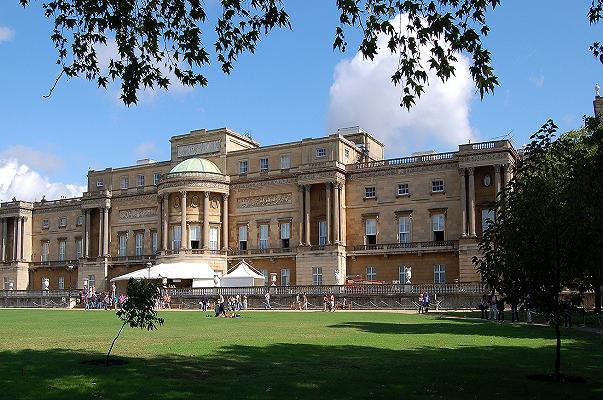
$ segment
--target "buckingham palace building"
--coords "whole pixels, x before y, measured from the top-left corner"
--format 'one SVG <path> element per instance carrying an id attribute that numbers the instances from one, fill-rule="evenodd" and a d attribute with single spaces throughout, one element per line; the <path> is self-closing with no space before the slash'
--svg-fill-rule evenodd
<path id="1" fill-rule="evenodd" d="M 266 276 L 276 277 L 276 285 L 344 285 L 347 279 L 393 283 L 431 284 L 481 281 L 470 259 L 478 253 L 478 243 L 488 218 L 495 218 L 492 205 L 498 191 L 511 177 L 518 154 L 508 140 L 463 144 L 450 153 L 420 152 L 404 158 L 384 159 L 384 145 L 373 135 L 356 127 L 342 129 L 328 136 L 266 146 L 230 129 L 197 130 L 170 138 L 171 158 L 165 161 L 141 160 L 130 166 L 88 171 L 87 191 L 79 198 L 3 202 L 0 207 L 0 277 L 4 289 L 40 290 L 46 281 L 49 289 L 83 288 L 84 282 L 104 291 L 112 278 L 144 268 L 150 263 L 205 262 L 222 275 L 242 259 Z"/>

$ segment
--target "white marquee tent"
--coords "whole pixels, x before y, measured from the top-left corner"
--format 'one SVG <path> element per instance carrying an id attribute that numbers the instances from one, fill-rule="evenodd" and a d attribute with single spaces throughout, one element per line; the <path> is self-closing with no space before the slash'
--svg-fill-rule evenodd
<path id="1" fill-rule="evenodd" d="M 161 279 L 165 278 L 170 279 L 193 279 L 193 287 L 214 287 L 214 277 L 219 276 L 207 263 L 201 262 L 181 262 L 179 263 L 165 263 L 154 265 L 149 268 L 145 268 L 123 275 L 110 279 L 113 281 L 129 280 L 130 278 L 139 279 Z"/>
<path id="2" fill-rule="evenodd" d="M 226 275 L 221 278 L 221 287 L 238 287 L 261 286 L 265 285 L 265 277 L 258 271 L 243 260 L 230 270 Z"/>

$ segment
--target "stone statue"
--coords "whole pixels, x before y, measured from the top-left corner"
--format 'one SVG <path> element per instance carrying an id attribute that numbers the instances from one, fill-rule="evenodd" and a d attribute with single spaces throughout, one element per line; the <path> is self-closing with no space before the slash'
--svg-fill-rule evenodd
<path id="1" fill-rule="evenodd" d="M 595 85 L 595 93 L 596 97 L 600 97 L 600 87 L 597 82 Z"/>

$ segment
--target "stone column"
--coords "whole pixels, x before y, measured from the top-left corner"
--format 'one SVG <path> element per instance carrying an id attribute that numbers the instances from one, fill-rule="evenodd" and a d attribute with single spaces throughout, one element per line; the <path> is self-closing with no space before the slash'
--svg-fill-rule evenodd
<path id="1" fill-rule="evenodd" d="M 225 252 L 228 248 L 229 227 L 228 224 L 228 202 L 229 194 L 223 194 L 222 220 L 222 248 Z"/>
<path id="2" fill-rule="evenodd" d="M 304 227 L 305 233 L 305 244 L 307 245 L 311 245 L 310 232 L 310 193 L 311 185 L 305 185 L 305 212 L 305 229 Z"/>
<path id="3" fill-rule="evenodd" d="M 341 229 L 340 224 L 340 203 L 339 199 L 340 191 L 340 185 L 338 182 L 334 182 L 332 188 L 333 186 L 333 240 L 336 244 L 340 243 L 340 233 Z"/>
<path id="4" fill-rule="evenodd" d="M 104 224 L 103 229 L 103 256 L 109 256 L 109 208 L 105 206 L 104 211 L 104 216 L 103 220 Z"/>
<path id="5" fill-rule="evenodd" d="M 181 244 L 180 249 L 183 250 L 188 248 L 188 237 L 186 228 L 187 216 L 187 191 L 181 191 Z"/>
<path id="6" fill-rule="evenodd" d="M 298 185 L 299 199 L 299 206 L 300 204 L 299 213 L 300 211 L 299 218 L 299 246 L 304 246 L 304 229 L 305 209 L 304 205 L 305 185 Z"/>
<path id="7" fill-rule="evenodd" d="M 504 164 L 500 167 L 502 168 L 503 188 L 504 186 L 505 188 L 509 181 L 509 164 Z"/>
<path id="8" fill-rule="evenodd" d="M 22 260 L 22 227 L 23 217 L 18 217 L 16 218 L 17 224 L 17 246 L 16 251 L 17 249 L 16 256 L 16 260 Z"/>
<path id="9" fill-rule="evenodd" d="M 1 236 L 0 261 L 5 262 L 6 260 L 6 244 L 7 232 L 6 219 L 4 218 L 0 218 Z"/>
<path id="10" fill-rule="evenodd" d="M 12 261 L 17 260 L 18 256 L 17 255 L 17 231 L 18 219 L 17 217 L 13 217 L 13 233 L 12 254 Z"/>
<path id="11" fill-rule="evenodd" d="M 157 242 L 157 251 L 160 251 L 162 248 L 161 242 L 162 234 L 162 229 L 163 225 L 162 220 L 163 212 L 162 214 L 163 195 L 159 195 L 157 199 L 157 224 L 156 228 Z M 151 241 L 150 239 L 151 251 L 152 249 L 152 244 L 153 238 L 151 233 Z"/>
<path id="12" fill-rule="evenodd" d="M 163 197 L 163 205 L 162 210 L 163 216 L 162 223 L 163 221 L 162 236 L 162 248 L 164 251 L 168 249 L 168 222 L 169 200 L 169 193 L 166 193 Z"/>
<path id="13" fill-rule="evenodd" d="M 474 171 L 474 167 L 468 167 L 469 191 L 469 236 L 476 237 L 475 220 L 475 198 Z"/>
<path id="14" fill-rule="evenodd" d="M 99 218 L 98 231 L 99 229 L 98 238 L 98 257 L 101 257 L 103 254 L 103 237 L 102 233 L 103 229 L 103 216 L 104 212 L 103 208 L 99 208 Z"/>
<path id="15" fill-rule="evenodd" d="M 495 174 L 494 177 L 495 197 L 496 198 L 501 189 L 501 172 L 500 174 L 501 165 L 497 163 L 494 167 Z"/>
<path id="16" fill-rule="evenodd" d="M 461 236 L 466 238 L 467 234 L 467 204 L 466 183 L 466 179 L 465 168 L 459 168 L 458 170 L 460 182 L 460 192 L 461 214 Z"/>
<path id="17" fill-rule="evenodd" d="M 204 195 L 204 199 L 203 222 L 203 249 L 209 249 L 209 214 L 210 200 L 209 202 L 210 192 L 205 190 Z"/>
<path id="18" fill-rule="evenodd" d="M 331 244 L 331 230 L 332 232 L 331 223 L 331 183 L 325 183 L 325 191 L 326 213 L 326 224 L 327 230 L 326 234 L 327 238 L 327 244 Z"/>
<path id="19" fill-rule="evenodd" d="M 90 226 L 91 220 L 90 211 L 91 210 L 88 209 L 84 210 L 85 214 L 85 234 L 84 236 L 85 240 L 84 251 L 84 255 L 87 259 L 90 255 Z"/>

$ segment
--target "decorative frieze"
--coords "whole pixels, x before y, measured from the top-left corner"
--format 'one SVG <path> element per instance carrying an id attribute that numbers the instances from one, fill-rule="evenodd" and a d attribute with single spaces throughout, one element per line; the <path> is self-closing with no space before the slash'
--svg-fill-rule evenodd
<path id="1" fill-rule="evenodd" d="M 124 210 L 119 210 L 119 219 L 125 220 L 126 219 L 136 219 L 154 217 L 157 215 L 157 207 L 149 207 L 147 208 L 143 208 Z"/>
<path id="2" fill-rule="evenodd" d="M 423 166 L 392 168 L 382 170 L 367 172 L 361 172 L 349 174 L 347 178 L 349 180 L 360 180 L 366 178 L 397 175 L 405 175 L 426 172 L 443 171 L 456 169 L 458 165 L 456 162 L 448 162 L 450 163 L 445 163 Z"/>
<path id="3" fill-rule="evenodd" d="M 215 153 L 219 152 L 221 147 L 221 141 L 212 141 L 196 143 L 180 146 L 177 147 L 177 155 L 179 158 L 183 157 L 187 157 L 197 155 L 201 155 Z"/>
<path id="4" fill-rule="evenodd" d="M 249 208 L 268 207 L 280 205 L 291 204 L 292 202 L 292 193 L 282 193 L 280 194 L 275 194 L 259 196 L 247 197 L 237 199 L 237 207 L 243 209 Z"/>
<path id="5" fill-rule="evenodd" d="M 294 180 L 290 178 L 284 179 L 264 180 L 258 181 L 239 183 L 232 183 L 231 186 L 234 189 L 245 189 L 261 187 L 265 187 L 268 185 L 279 185 L 290 184 L 294 183 Z"/>

